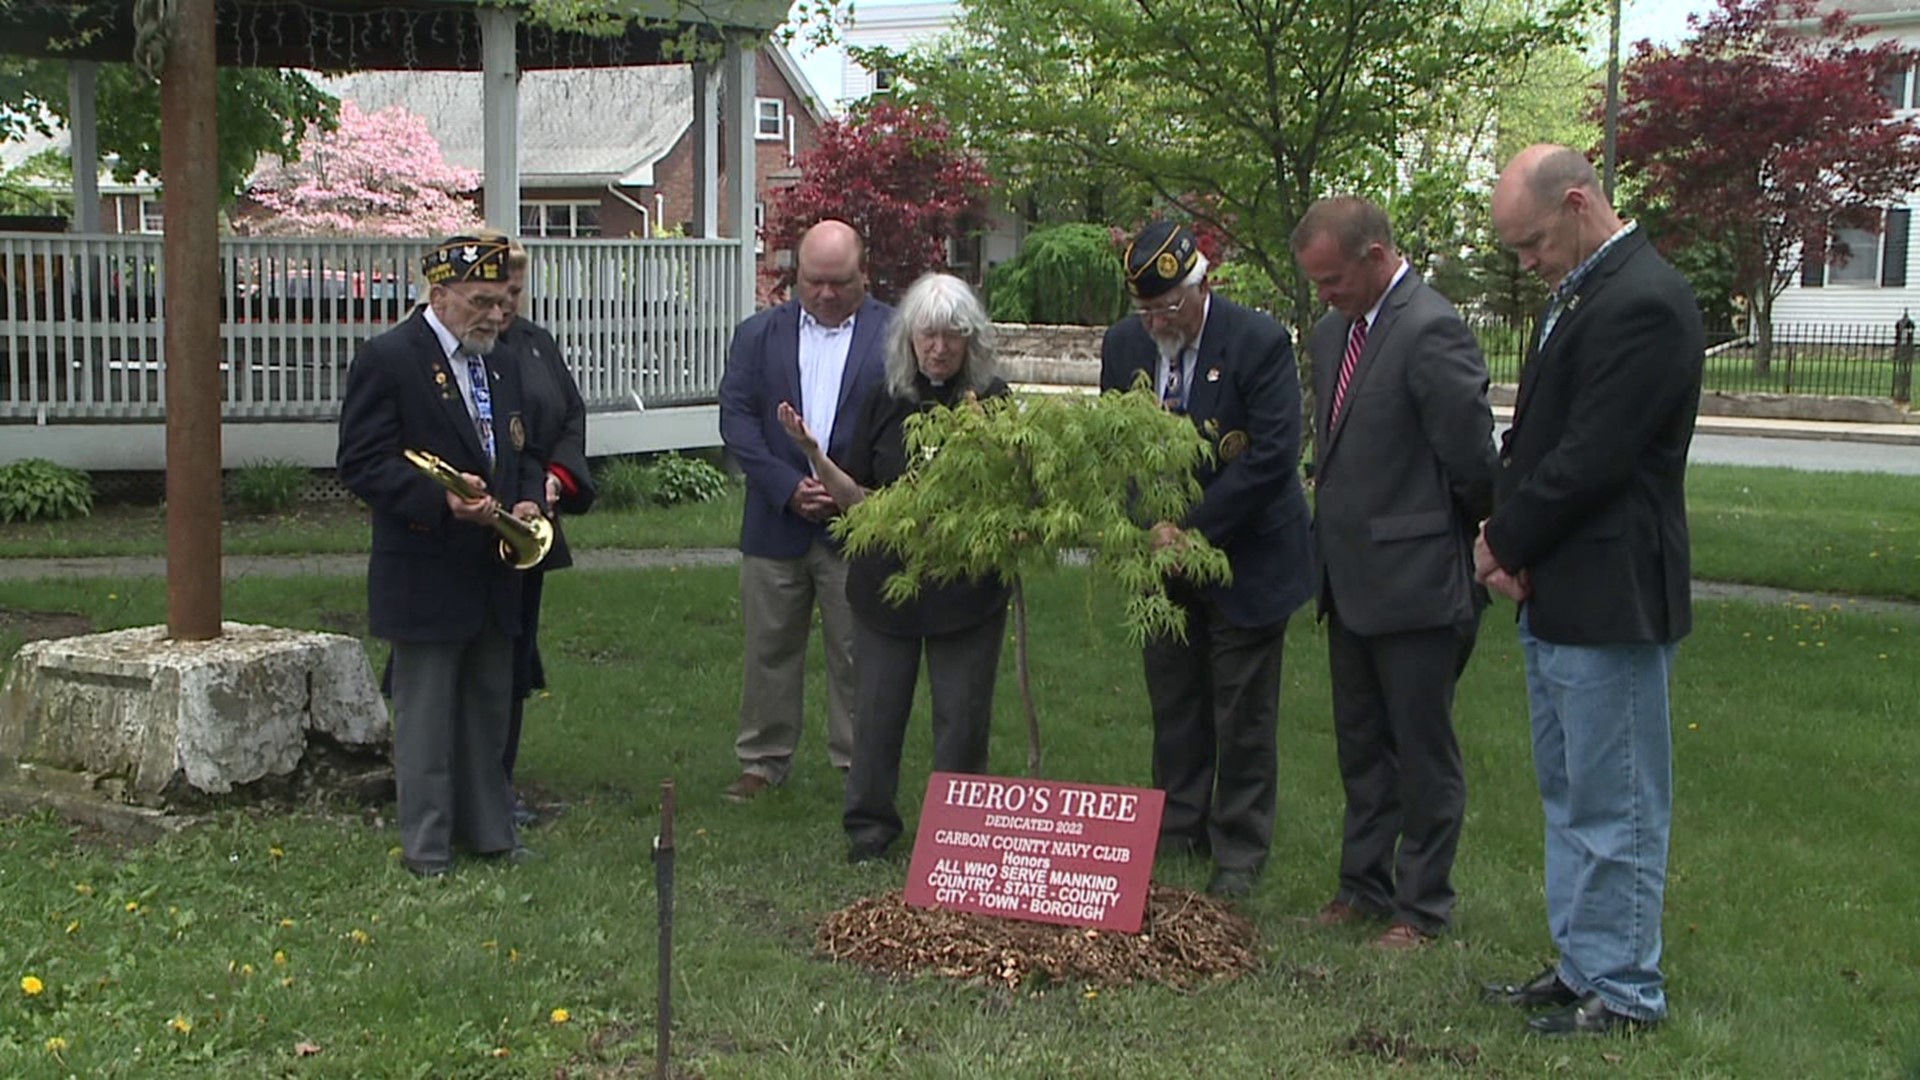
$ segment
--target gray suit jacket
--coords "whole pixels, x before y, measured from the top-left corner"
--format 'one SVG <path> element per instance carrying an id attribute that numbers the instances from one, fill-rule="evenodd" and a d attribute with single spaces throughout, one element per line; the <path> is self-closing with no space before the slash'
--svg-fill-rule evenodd
<path id="1" fill-rule="evenodd" d="M 1472 581 L 1472 539 L 1490 508 L 1494 455 L 1486 367 L 1478 343 L 1451 303 L 1410 270 L 1387 294 L 1349 384 L 1345 406 L 1337 422 L 1330 416 L 1351 323 L 1337 312 L 1330 312 L 1315 325 L 1309 340 L 1317 398 L 1315 422 L 1316 546 L 1321 567 L 1321 612 L 1331 599 L 1344 623 L 1357 634 L 1374 635 L 1445 626 L 1471 619 L 1486 602 L 1485 592 Z"/>

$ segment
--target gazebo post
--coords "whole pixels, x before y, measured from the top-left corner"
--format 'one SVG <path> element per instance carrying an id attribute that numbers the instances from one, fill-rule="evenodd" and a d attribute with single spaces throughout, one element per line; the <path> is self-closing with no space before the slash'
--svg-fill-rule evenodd
<path id="1" fill-rule="evenodd" d="M 732 107 L 727 132 L 730 144 L 727 150 L 726 202 L 731 234 L 741 241 L 739 312 L 755 311 L 757 295 L 757 263 L 754 255 L 755 229 L 756 169 L 755 108 L 757 48 L 744 47 L 739 37 L 728 37 L 722 63 L 724 87 L 721 97 Z"/>
<path id="2" fill-rule="evenodd" d="M 73 227 L 80 235 L 95 235 L 101 232 L 101 210 L 98 187 L 99 155 L 98 147 L 97 84 L 98 63 L 90 61 L 74 61 L 69 64 L 70 157 L 73 164 L 72 192 L 74 200 Z"/>
<path id="3" fill-rule="evenodd" d="M 218 243 L 215 0 L 178 0 L 162 71 L 165 325 L 167 595 L 169 636 L 176 640 L 208 640 L 221 636 L 221 359 Z M 76 174 L 93 166 L 77 161 Z"/>
<path id="4" fill-rule="evenodd" d="M 718 73 L 711 62 L 695 62 L 692 67 L 694 121 L 692 126 L 694 183 L 693 188 L 693 235 L 711 240 L 719 237 L 719 156 Z"/>
<path id="5" fill-rule="evenodd" d="M 520 224 L 519 99 L 520 73 L 516 40 L 518 16 L 511 8 L 484 6 L 477 9 L 482 41 L 484 212 L 490 225 L 510 233 L 518 233 Z"/>

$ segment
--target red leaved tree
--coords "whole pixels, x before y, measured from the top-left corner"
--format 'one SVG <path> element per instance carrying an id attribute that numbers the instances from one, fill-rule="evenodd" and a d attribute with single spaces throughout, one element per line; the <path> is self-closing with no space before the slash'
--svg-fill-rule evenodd
<path id="1" fill-rule="evenodd" d="M 447 163 L 424 119 L 397 105 L 368 114 L 350 100 L 341 101 L 336 130 L 310 129 L 297 160 L 272 163 L 255 176 L 246 194 L 262 211 L 235 220 L 237 231 L 263 235 L 441 236 L 476 227 L 481 221 L 467 194 L 479 186 L 479 173 Z"/>
<path id="2" fill-rule="evenodd" d="M 1895 115 L 1881 88 L 1885 78 L 1914 66 L 1916 56 L 1892 43 L 1861 45 L 1862 30 L 1838 11 L 1818 20 L 1815 0 L 1722 0 L 1708 17 L 1689 16 L 1692 37 L 1670 51 L 1641 41 L 1624 70 L 1618 149 L 1622 162 L 1637 169 L 1666 221 L 1689 237 L 1715 239 L 1731 253 L 1736 291 L 1748 301 L 1756 342 L 1756 371 L 1765 373 L 1772 357 L 1772 303 L 1789 282 L 1795 248 L 1806 243 L 1806 258 L 1844 262 L 1848 252 L 1830 239 L 1840 229 L 1879 230 L 1882 209 L 1920 186 L 1920 124 Z"/>
<path id="3" fill-rule="evenodd" d="M 880 299 L 892 302 L 920 275 L 948 267 L 947 243 L 979 227 L 990 182 L 984 167 L 953 144 L 947 123 L 926 110 L 883 101 L 857 115 L 822 126 L 817 146 L 799 158 L 801 181 L 772 195 L 763 239 L 770 250 L 794 252 L 805 229 L 824 219 L 845 220 L 865 238 L 870 289 Z M 791 285 L 793 268 L 770 270 L 777 293 Z"/>

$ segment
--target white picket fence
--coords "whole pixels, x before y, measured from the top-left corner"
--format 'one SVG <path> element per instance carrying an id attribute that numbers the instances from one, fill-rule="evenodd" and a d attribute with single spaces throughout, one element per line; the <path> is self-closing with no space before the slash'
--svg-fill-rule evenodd
<path id="1" fill-rule="evenodd" d="M 158 236 L 0 233 L 0 422 L 151 421 L 163 416 L 165 403 L 162 241 Z M 553 331 L 591 408 L 612 410 L 714 401 L 731 328 L 747 313 L 739 309 L 742 246 L 738 240 L 531 240 L 530 318 Z M 358 345 L 404 318 L 419 290 L 414 269 L 427 240 L 226 238 L 220 244 L 223 416 L 230 420 L 327 420 L 337 416 L 347 369 Z"/>

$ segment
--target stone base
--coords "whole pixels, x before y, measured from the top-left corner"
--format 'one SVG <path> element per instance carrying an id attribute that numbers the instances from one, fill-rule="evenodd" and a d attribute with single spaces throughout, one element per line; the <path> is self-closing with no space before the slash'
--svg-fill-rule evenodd
<path id="1" fill-rule="evenodd" d="M 391 735 L 390 721 L 363 647 L 352 637 L 226 622 L 221 639 L 199 642 L 172 641 L 159 626 L 28 643 L 19 650 L 0 699 L 0 774 L 13 787 L 154 808 L 168 808 L 230 793 L 262 781 L 291 779 L 306 763 L 339 751 L 384 757 Z"/>

